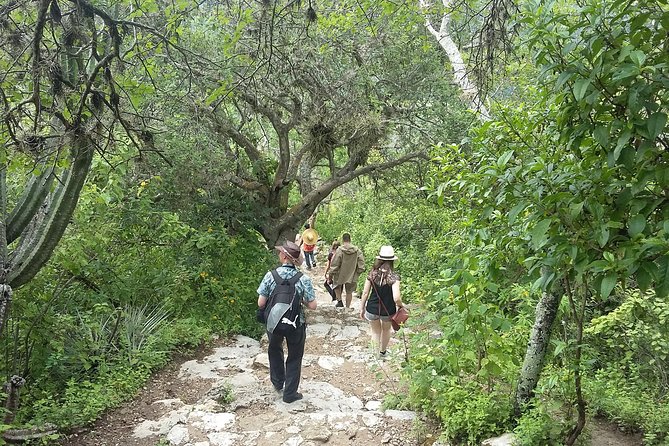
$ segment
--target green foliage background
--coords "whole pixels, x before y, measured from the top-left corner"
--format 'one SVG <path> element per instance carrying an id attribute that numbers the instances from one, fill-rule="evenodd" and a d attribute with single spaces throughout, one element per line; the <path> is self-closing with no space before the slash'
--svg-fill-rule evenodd
<path id="1" fill-rule="evenodd" d="M 63 428 L 85 425 L 98 418 L 101 412 L 132 396 L 154 370 L 166 364 L 175 351 L 192 349 L 209 340 L 212 334 L 261 336 L 261 327 L 255 320 L 257 282 L 275 260 L 252 230 L 231 235 L 223 225 L 194 226 L 184 222 L 190 216 L 160 209 L 155 200 L 162 192 L 163 185 L 160 177 L 141 179 L 136 177 L 130 162 L 111 170 L 107 161 L 99 160 L 98 173 L 87 185 L 74 220 L 51 262 L 21 293 L 22 298 L 16 300 L 2 343 L 5 361 L 2 368 L 6 374 L 19 374 L 30 377 L 18 421 L 34 423 L 52 422 Z M 193 202 L 205 199 L 194 196 Z"/>
<path id="2" fill-rule="evenodd" d="M 368 269 L 382 244 L 394 246 L 404 299 L 414 310 L 408 327 L 409 355 L 401 367 L 408 395 L 401 405 L 426 412 L 441 424 L 444 438 L 454 444 L 479 444 L 482 439 L 513 429 L 522 444 L 561 445 L 574 425 L 578 392 L 574 377 L 580 372 L 590 417 L 603 416 L 630 431 L 640 431 L 647 446 L 669 442 L 669 196 L 669 140 L 667 136 L 669 17 L 666 1 L 632 2 L 590 0 L 574 4 L 527 2 L 518 18 L 518 61 L 499 68 L 501 89 L 493 93 L 492 120 L 477 122 L 435 71 L 424 77 L 425 94 L 366 76 L 355 89 L 364 98 L 371 85 L 397 99 L 393 107 L 434 105 L 429 138 L 402 133 L 406 145 L 430 143 L 428 160 L 415 160 L 387 174 L 375 172 L 339 188 L 318 207 L 315 226 L 324 241 L 319 262 L 332 241 L 347 231 L 364 253 Z M 197 119 L 198 107 L 222 100 L 221 113 L 244 117 L 233 97 L 227 101 L 236 57 L 250 64 L 251 55 L 234 53 L 253 17 L 248 10 L 234 22 L 218 24 L 195 13 L 187 31 L 172 23 L 185 43 L 225 62 L 219 78 L 187 91 L 200 98 L 184 109 L 178 99 L 162 92 L 132 103 L 149 111 L 159 109 L 165 125 L 160 139 L 172 167 L 153 157 L 137 159 L 126 144 L 96 160 L 71 224 L 49 264 L 17 294 L 0 343 L 2 374 L 28 377 L 16 425 L 55 423 L 64 431 L 88 424 L 132 394 L 176 353 L 206 344 L 213 334 L 261 336 L 261 327 L 255 321 L 257 282 L 276 260 L 256 230 L 269 215 L 254 195 L 233 188 L 224 177 L 232 165 L 215 130 Z M 557 286 L 563 291 L 542 375 L 530 405 L 521 417 L 513 417 L 513 397 L 538 301 Z M 383 2 L 379 13 L 396 19 L 390 37 L 410 39 L 406 47 L 422 53 L 421 71 L 443 66 L 438 46 L 411 37 L 421 23 L 411 8 L 396 18 L 391 4 Z M 351 12 L 330 15 L 319 24 L 321 33 L 360 38 L 353 25 L 364 18 Z M 400 39 L 377 59 L 374 67 L 409 85 L 405 66 L 392 64 L 404 49 Z M 155 81 L 186 98 L 177 72 L 147 66 Z M 9 176 L 27 174 L 33 167 L 22 154 L 7 165 Z M 248 171 L 272 172 L 278 164 L 269 149 Z M 232 30 L 226 44 L 216 48 L 219 24 Z M 269 148 L 275 143 L 256 123 L 249 126 Z M 383 114 L 383 104 L 374 101 L 369 124 Z M 340 166 L 349 154 L 340 146 L 332 154 Z M 340 60 L 332 73 L 345 73 L 351 68 Z M 326 175 L 327 167 L 318 164 L 312 176 Z M 291 189 L 291 204 L 299 201 L 298 187 Z M 470 22 L 456 13 L 455 22 Z M 338 51 L 324 45 L 322 53 Z"/>

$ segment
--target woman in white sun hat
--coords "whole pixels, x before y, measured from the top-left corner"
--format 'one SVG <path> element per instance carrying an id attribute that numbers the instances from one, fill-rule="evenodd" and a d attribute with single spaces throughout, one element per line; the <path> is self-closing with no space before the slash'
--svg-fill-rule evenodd
<path id="1" fill-rule="evenodd" d="M 400 277 L 394 270 L 394 261 L 397 260 L 392 246 L 382 246 L 364 285 L 362 296 L 360 317 L 369 321 L 372 332 L 373 340 L 379 349 L 379 353 L 382 358 L 386 356 L 391 333 L 391 324 L 390 319 L 403 304 L 401 299 L 400 286 Z"/>

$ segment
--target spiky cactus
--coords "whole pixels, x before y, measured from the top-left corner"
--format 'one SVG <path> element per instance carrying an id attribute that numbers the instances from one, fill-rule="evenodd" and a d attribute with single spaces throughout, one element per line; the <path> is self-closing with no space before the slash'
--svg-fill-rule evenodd
<path id="1" fill-rule="evenodd" d="M 153 27 L 177 19 L 171 15 L 186 14 L 186 10 L 164 11 L 167 17 L 138 15 L 133 2 L 126 0 L 113 1 L 108 8 L 92 0 L 38 0 L 34 2 L 9 1 L 0 3 L 0 330 L 14 289 L 28 282 L 47 261 L 61 238 L 73 213 L 96 151 L 102 154 L 117 144 L 132 145 L 141 150 L 141 144 L 151 145 L 152 135 L 146 124 L 154 118 L 142 115 L 137 105 L 140 99 L 132 90 L 139 83 L 144 96 L 155 84 L 144 80 L 153 78 L 151 64 L 125 64 L 124 56 L 130 58 L 140 52 L 148 58 L 158 51 L 163 51 L 161 60 L 174 61 L 175 68 L 190 67 L 184 61 L 194 54 L 183 51 L 172 36 L 165 35 Z M 27 182 L 20 195 L 8 189 L 17 185 L 7 177 L 15 157 L 31 160 L 38 173 Z"/>

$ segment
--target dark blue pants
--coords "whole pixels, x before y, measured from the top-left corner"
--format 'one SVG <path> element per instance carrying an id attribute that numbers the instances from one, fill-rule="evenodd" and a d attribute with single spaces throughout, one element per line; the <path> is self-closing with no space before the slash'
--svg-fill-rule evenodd
<path id="1" fill-rule="evenodd" d="M 306 324 L 302 324 L 296 331 L 287 335 L 276 333 L 268 333 L 268 354 L 270 369 L 270 379 L 276 389 L 284 388 L 284 397 L 289 397 L 297 394 L 301 376 L 301 369 L 306 337 Z M 288 355 L 284 364 L 284 353 L 283 346 L 284 338 L 287 345 Z"/>
<path id="2" fill-rule="evenodd" d="M 313 251 L 304 251 L 305 259 L 306 263 L 308 267 L 315 267 L 316 263 L 314 253 Z"/>

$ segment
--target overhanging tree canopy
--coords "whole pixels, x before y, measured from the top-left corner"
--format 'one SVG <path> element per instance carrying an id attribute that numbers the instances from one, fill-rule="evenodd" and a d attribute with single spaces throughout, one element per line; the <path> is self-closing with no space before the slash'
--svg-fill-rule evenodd
<path id="1" fill-rule="evenodd" d="M 190 103 L 190 113 L 210 131 L 212 143 L 206 150 L 217 150 L 225 156 L 227 168 L 222 175 L 228 184 L 242 190 L 264 215 L 257 228 L 269 243 L 292 237 L 299 226 L 334 189 L 361 176 L 388 170 L 403 163 L 423 157 L 430 146 L 453 133 L 459 124 L 445 124 L 445 120 L 461 116 L 463 108 L 444 63 L 444 57 L 426 37 L 418 11 L 398 8 L 389 3 L 358 3 L 355 7 L 338 2 L 320 2 L 318 19 L 313 22 L 315 12 L 278 3 L 251 7 L 238 3 L 227 9 L 202 8 L 206 16 L 193 19 L 189 39 L 197 49 L 206 38 L 210 58 L 219 60 L 216 69 L 204 69 L 198 79 L 199 94 Z"/>

